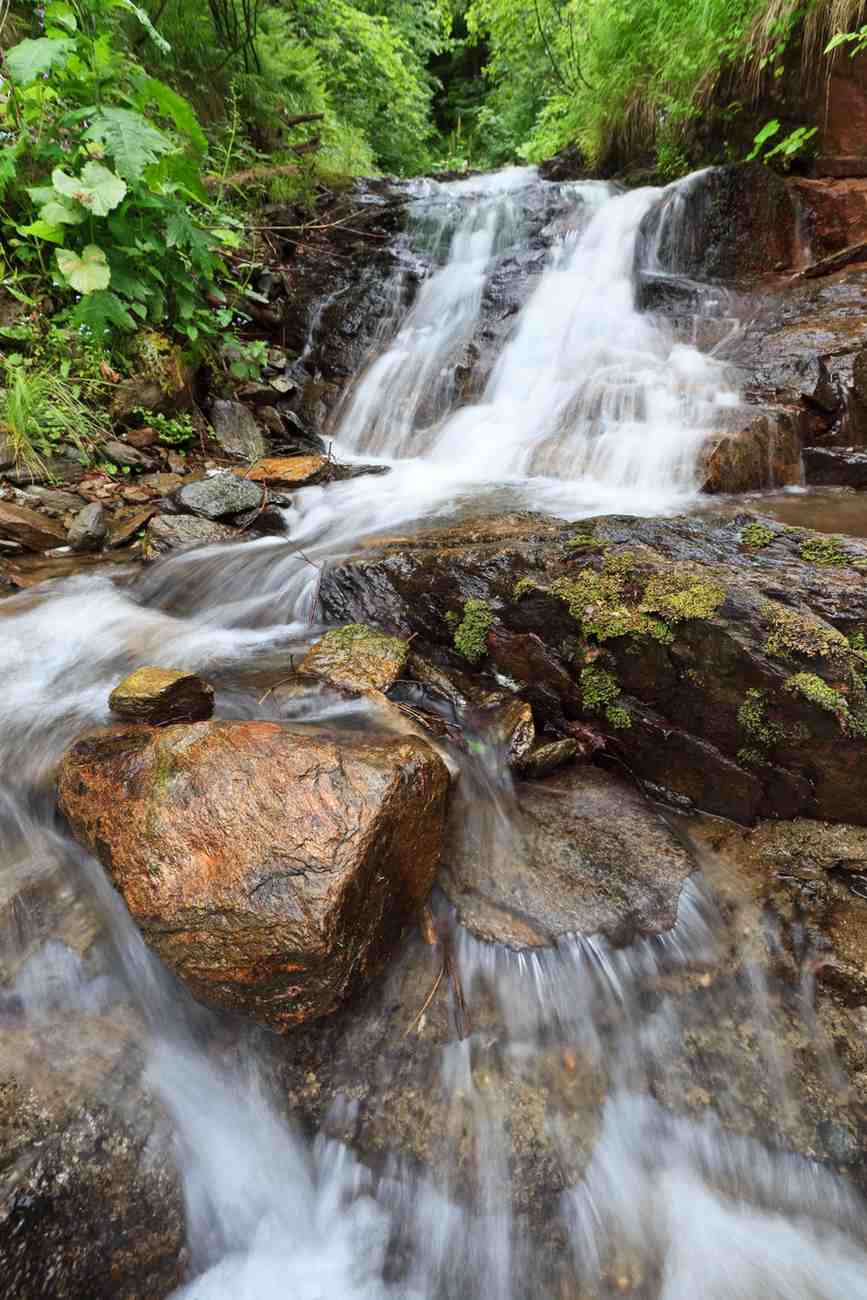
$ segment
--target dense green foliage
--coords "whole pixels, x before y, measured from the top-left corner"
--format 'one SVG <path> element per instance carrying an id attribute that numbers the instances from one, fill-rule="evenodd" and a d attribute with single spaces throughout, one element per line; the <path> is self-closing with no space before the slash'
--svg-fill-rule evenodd
<path id="1" fill-rule="evenodd" d="M 828 73 L 835 37 L 853 23 L 864 9 L 859 0 L 642 0 L 639 4 L 625 0 L 467 0 L 466 25 L 489 49 L 486 74 L 491 88 L 466 135 L 469 152 L 482 163 L 499 163 L 517 155 L 536 161 L 576 142 L 591 166 L 623 167 L 640 161 L 671 176 L 709 158 L 745 156 L 737 125 L 788 70 L 797 70 L 805 83 Z M 809 148 L 814 132 L 807 121 L 787 130 L 773 118 L 756 148 L 756 155 L 787 162 Z M 712 125 L 716 137 L 710 150 L 707 136 Z"/>

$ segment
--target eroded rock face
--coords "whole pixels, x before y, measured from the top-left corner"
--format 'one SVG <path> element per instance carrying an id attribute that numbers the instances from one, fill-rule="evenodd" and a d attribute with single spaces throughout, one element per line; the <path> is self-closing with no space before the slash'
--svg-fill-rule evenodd
<path id="1" fill-rule="evenodd" d="M 109 698 L 110 710 L 118 716 L 130 721 L 161 725 L 172 723 L 201 721 L 211 717 L 214 706 L 214 693 L 211 686 L 196 675 L 177 670 L 157 667 L 144 667 L 131 674 L 115 687 Z"/>
<path id="2" fill-rule="evenodd" d="M 704 453 L 702 490 L 710 494 L 737 493 L 798 484 L 802 477 L 801 460 L 802 442 L 798 414 L 778 409 L 756 414 L 740 430 L 724 433 L 710 439 Z"/>
<path id="3" fill-rule="evenodd" d="M 779 176 L 757 162 L 709 168 L 684 182 L 669 186 L 641 221 L 636 244 L 636 267 L 639 272 L 653 263 L 664 272 L 703 280 L 740 284 L 793 265 L 797 250 L 795 205 L 786 186 Z"/>
<path id="4" fill-rule="evenodd" d="M 271 723 L 215 721 L 161 729 L 115 728 L 81 740 L 66 755 L 59 774 L 60 803 L 78 838 L 100 857 L 149 943 L 200 999 L 253 1017 L 276 1029 L 329 1013 L 379 972 L 404 926 L 417 916 L 432 885 L 440 854 L 448 774 L 439 756 L 419 740 L 316 735 Z"/>
<path id="5" fill-rule="evenodd" d="M 516 790 L 517 816 L 514 835 L 494 853 L 491 829 L 482 816 L 483 802 L 468 801 L 460 790 L 451 815 L 443 885 L 463 924 L 479 938 L 520 947 L 550 946 L 567 934 L 604 934 L 620 942 L 630 941 L 638 935 L 668 930 L 675 924 L 681 885 L 695 867 L 690 857 L 630 781 L 592 766 L 579 766 L 540 781 L 519 783 Z"/>
<path id="6" fill-rule="evenodd" d="M 568 736 L 572 719 L 598 726 L 608 745 L 663 796 L 748 822 L 759 816 L 813 816 L 867 823 L 858 775 L 867 759 L 867 716 L 862 655 L 847 639 L 867 627 L 867 543 L 796 530 L 745 512 L 737 515 L 648 520 L 606 517 L 572 526 L 531 515 L 502 516 L 465 526 L 390 540 L 326 571 L 319 591 L 323 610 L 334 621 L 360 618 L 404 635 L 416 634 L 413 657 L 451 645 L 467 600 L 482 601 L 492 614 L 483 657 L 476 666 L 480 686 L 504 687 L 532 703 L 538 717 Z"/>

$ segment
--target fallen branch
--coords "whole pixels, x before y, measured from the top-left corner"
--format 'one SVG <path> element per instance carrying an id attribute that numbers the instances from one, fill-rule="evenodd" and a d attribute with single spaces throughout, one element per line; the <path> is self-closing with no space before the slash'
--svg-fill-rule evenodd
<path id="1" fill-rule="evenodd" d="M 220 186 L 241 187 L 265 181 L 274 176 L 288 176 L 297 174 L 300 170 L 297 164 L 267 164 L 257 166 L 234 173 L 224 177 L 214 174 L 210 174 L 204 178 L 204 187 L 210 191 Z"/>
<path id="2" fill-rule="evenodd" d="M 322 121 L 326 118 L 324 113 L 304 113 L 284 118 L 284 124 L 288 127 L 292 127 L 313 122 Z"/>
<path id="3" fill-rule="evenodd" d="M 867 260 L 867 241 L 860 241 L 822 259 L 806 268 L 794 276 L 795 280 L 816 278 L 833 273 L 855 262 Z"/>

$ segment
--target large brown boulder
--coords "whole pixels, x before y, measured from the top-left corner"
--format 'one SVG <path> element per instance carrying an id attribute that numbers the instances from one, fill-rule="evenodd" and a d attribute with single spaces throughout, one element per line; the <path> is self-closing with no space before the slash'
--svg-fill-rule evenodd
<path id="1" fill-rule="evenodd" d="M 78 838 L 100 857 L 149 943 L 200 1000 L 249 1015 L 277 1029 L 330 1012 L 381 970 L 404 926 L 417 917 L 433 882 L 440 856 L 448 778 L 444 764 L 426 744 L 413 738 L 314 735 L 274 723 L 212 721 L 153 730 L 144 727 L 112 728 L 81 739 L 65 756 L 59 774 L 60 804 Z"/>

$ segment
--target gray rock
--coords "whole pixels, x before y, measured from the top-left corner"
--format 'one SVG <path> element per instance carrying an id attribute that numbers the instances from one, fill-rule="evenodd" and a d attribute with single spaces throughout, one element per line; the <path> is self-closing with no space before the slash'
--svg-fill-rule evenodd
<path id="1" fill-rule="evenodd" d="M 251 411 L 240 403 L 227 400 L 218 400 L 213 403 L 211 414 L 214 439 L 227 454 L 249 461 L 254 461 L 264 456 L 267 450 L 265 440 Z"/>
<path id="2" fill-rule="evenodd" d="M 236 539 L 245 536 L 234 529 L 214 521 L 188 516 L 156 515 L 148 526 L 145 542 L 145 557 L 151 559 L 174 552 Z"/>
<path id="3" fill-rule="evenodd" d="M 175 504 L 184 512 L 215 520 L 241 514 L 256 509 L 261 505 L 264 495 L 263 487 L 249 479 L 240 478 L 231 473 L 221 473 L 185 484 L 172 494 Z"/>
<path id="4" fill-rule="evenodd" d="M 146 455 L 142 452 L 119 441 L 114 439 L 108 441 L 101 446 L 102 453 L 115 464 L 132 469 L 152 469 L 154 464 L 153 458 Z"/>
<path id="5" fill-rule="evenodd" d="M 100 503 L 94 502 L 83 507 L 76 516 L 69 530 L 68 537 L 69 544 L 75 551 L 95 551 L 100 549 L 107 534 L 107 524 L 104 508 Z"/>

